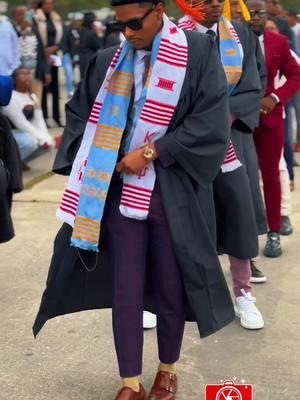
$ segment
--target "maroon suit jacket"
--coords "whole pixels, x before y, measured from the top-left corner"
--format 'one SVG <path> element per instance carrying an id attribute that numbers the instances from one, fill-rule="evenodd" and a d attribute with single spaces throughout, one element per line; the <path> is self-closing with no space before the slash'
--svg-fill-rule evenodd
<path id="1" fill-rule="evenodd" d="M 267 85 L 265 95 L 266 96 L 272 93 L 276 94 L 280 98 L 280 103 L 276 106 L 272 112 L 266 115 L 261 115 L 260 127 L 264 126 L 270 128 L 276 126 L 279 121 L 283 117 L 282 108 L 294 95 L 300 88 L 300 67 L 297 62 L 291 54 L 287 38 L 285 36 L 265 30 L 264 35 L 264 40 L 265 54 L 267 73 Z M 274 82 L 278 71 L 286 77 L 287 81 L 283 86 L 277 89 L 274 88 Z"/>

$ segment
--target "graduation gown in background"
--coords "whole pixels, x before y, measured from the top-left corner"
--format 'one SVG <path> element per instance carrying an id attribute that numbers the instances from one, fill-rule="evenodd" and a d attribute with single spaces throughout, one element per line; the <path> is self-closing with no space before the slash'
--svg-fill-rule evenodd
<path id="1" fill-rule="evenodd" d="M 14 232 L 13 223 L 11 215 L 11 211 L 13 194 L 19 192 L 23 189 L 21 160 L 18 147 L 12 134 L 6 117 L 0 114 L 0 243 L 6 242 L 10 240 L 14 237 Z"/>
<path id="2" fill-rule="evenodd" d="M 186 32 L 189 49 L 187 71 L 178 105 L 166 135 L 159 140 L 170 156 L 165 159 L 159 158 L 155 163 L 163 204 L 174 244 L 174 248 L 181 271 L 188 304 L 187 319 L 196 320 L 202 338 L 223 327 L 235 318 L 231 299 L 216 252 L 214 210 L 211 185 L 225 157 L 229 142 L 228 107 L 227 84 L 216 46 L 211 39 L 205 35 L 193 32 Z M 108 263 L 105 249 L 98 255 L 97 268 L 93 271 L 88 273 L 78 258 L 78 249 L 70 246 L 71 227 L 64 223 L 54 242 L 54 251 L 46 286 L 33 330 L 35 336 L 47 320 L 58 315 L 90 309 L 111 307 L 112 275 Z M 105 76 L 108 67 L 117 48 L 109 48 L 98 53 L 88 66 L 85 76 L 74 97 L 67 105 L 67 122 L 61 145 L 54 164 L 54 171 L 64 175 L 69 174 L 82 137 L 83 132 L 96 96 Z M 151 268 L 147 268 L 144 308 L 156 312 L 152 296 Z M 95 264 L 96 254 L 90 252 L 80 252 L 89 266 Z M 105 246 L 105 226 L 102 226 L 100 242 Z"/>
<path id="3" fill-rule="evenodd" d="M 249 180 L 255 215 L 258 234 L 261 235 L 267 233 L 268 228 L 267 225 L 266 213 L 259 181 L 259 167 L 256 150 L 253 137 L 253 134 L 244 134 L 242 137 L 242 154 L 246 169 Z M 264 56 L 257 36 L 253 32 L 252 37 L 254 42 L 257 67 L 260 78 L 263 94 L 265 91 L 267 80 L 267 74 Z"/>
<path id="4" fill-rule="evenodd" d="M 258 253 L 258 231 L 256 221 L 253 201 L 243 153 L 243 135 L 252 135 L 255 127 L 259 125 L 260 111 L 260 101 L 263 94 L 261 80 L 259 74 L 255 55 L 256 49 L 255 41 L 253 39 L 253 34 L 249 29 L 246 24 L 232 21 L 232 24 L 236 30 L 243 48 L 244 54 L 241 78 L 229 97 L 229 101 L 230 113 L 234 119 L 231 128 L 231 137 L 239 160 L 242 162 L 243 166 L 232 172 L 224 173 L 220 172 L 214 182 L 214 196 L 216 211 L 218 244 L 218 248 L 220 252 L 242 259 L 250 259 L 256 257 Z"/>

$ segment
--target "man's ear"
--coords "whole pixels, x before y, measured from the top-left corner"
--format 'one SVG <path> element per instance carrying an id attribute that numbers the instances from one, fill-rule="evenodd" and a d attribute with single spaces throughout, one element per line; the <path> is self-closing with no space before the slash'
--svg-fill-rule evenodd
<path id="1" fill-rule="evenodd" d="M 159 16 L 162 16 L 165 11 L 165 7 L 163 3 L 160 3 L 158 4 L 156 9 L 159 14 Z"/>

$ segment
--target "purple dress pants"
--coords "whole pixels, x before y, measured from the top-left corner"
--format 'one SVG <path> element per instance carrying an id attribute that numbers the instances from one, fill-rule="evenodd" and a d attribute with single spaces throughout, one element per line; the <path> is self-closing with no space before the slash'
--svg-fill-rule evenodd
<path id="1" fill-rule="evenodd" d="M 122 184 L 122 180 L 114 180 L 111 185 L 107 200 L 104 216 L 108 232 L 108 250 L 110 263 L 113 270 L 113 329 L 115 345 L 121 377 L 139 376 L 142 372 L 143 342 L 143 310 L 145 275 L 148 255 L 151 259 L 153 283 L 157 313 L 157 335 L 159 360 L 164 363 L 174 363 L 179 359 L 184 329 L 186 300 L 181 276 L 175 256 L 168 226 L 163 208 L 160 192 L 157 183 L 153 193 L 147 220 L 140 221 L 122 216 L 119 209 Z"/>

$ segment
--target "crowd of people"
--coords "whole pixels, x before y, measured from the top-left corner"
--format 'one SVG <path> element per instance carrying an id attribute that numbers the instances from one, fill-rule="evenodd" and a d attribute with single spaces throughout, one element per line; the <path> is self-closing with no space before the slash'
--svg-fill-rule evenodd
<path id="1" fill-rule="evenodd" d="M 12 13 L 11 22 L 2 15 L 0 26 L 0 74 L 6 76 L 12 76 L 14 80 L 14 92 L 10 104 L 2 111 L 8 118 L 12 126 L 14 135 L 20 149 L 24 167 L 26 170 L 26 162 L 38 156 L 45 149 L 54 144 L 46 130 L 54 124 L 59 127 L 64 127 L 61 119 L 60 82 L 59 68 L 63 67 L 67 95 L 70 99 L 75 92 L 76 73 L 75 69 L 78 64 L 81 78 L 89 60 L 99 49 L 119 43 L 119 34 L 110 31 L 109 26 L 98 20 L 94 13 L 90 12 L 85 13 L 81 19 L 72 20 L 64 24 L 62 19 L 55 9 L 54 1 L 50 0 L 33 1 L 30 7 L 23 5 L 16 6 Z M 11 115 L 22 105 L 27 110 L 29 106 L 34 110 L 35 118 L 33 118 L 33 112 L 15 115 Z M 51 94 L 52 100 L 52 113 L 48 112 L 48 98 Z M 44 141 L 37 132 L 40 125 L 44 134 Z M 26 90 L 26 94 L 20 99 L 20 93 Z M 51 125 L 49 115 L 51 115 L 53 123 Z M 24 83 L 25 75 L 27 83 Z M 22 85 L 24 89 L 19 90 Z"/>
<path id="2" fill-rule="evenodd" d="M 145 400 L 146 394 L 138 378 L 142 371 L 143 319 L 145 328 L 157 325 L 159 360 L 158 372 L 149 396 L 150 400 L 175 400 L 177 387 L 176 364 L 179 358 L 185 320 L 196 320 L 202 338 L 225 326 L 237 315 L 243 328 L 254 330 L 264 328 L 264 320 L 252 294 L 252 283 L 263 283 L 268 279 L 256 262 L 259 251 L 259 235 L 267 234 L 263 255 L 275 259 L 283 254 L 280 236 L 293 234 L 291 194 L 295 189 L 294 170 L 298 165 L 293 154 L 300 151 L 300 26 L 297 10 L 286 11 L 278 0 L 207 0 L 196 2 L 176 0 L 185 15 L 175 24 L 164 13 L 163 3 L 159 0 L 112 0 L 117 20 L 107 26 L 92 13 L 86 13 L 81 21 L 73 21 L 66 27 L 54 9 L 53 0 L 32 3 L 32 8 L 17 6 L 12 23 L 0 21 L 0 74 L 12 77 L 13 89 L 11 100 L 1 103 L 1 129 L 16 140 L 23 161 L 28 161 L 54 145 L 48 130 L 47 93 L 51 93 L 53 102 L 52 116 L 57 125 L 62 125 L 60 115 L 58 69 L 63 65 L 67 93 L 70 99 L 66 107 L 67 123 L 53 168 L 56 173 L 71 176 L 57 215 L 64 223 L 56 238 L 47 287 L 33 328 L 35 336 L 48 319 L 65 313 L 112 306 L 114 339 L 123 386 L 115 400 Z M 220 253 L 228 256 L 233 286 L 234 309 L 218 259 Z M 76 90 L 74 69 L 75 64 L 79 64 L 81 82 Z M 6 156 L 0 151 L 2 169 L 10 169 Z M 21 189 L 19 184 L 14 190 L 6 183 L 10 206 L 13 192 Z M 0 178 L 6 176 L 0 169 Z"/>
<path id="3" fill-rule="evenodd" d="M 100 21 L 93 12 L 88 12 L 71 21 L 64 22 L 60 15 L 56 12 L 54 1 L 50 0 L 33 0 L 30 6 L 23 4 L 16 6 L 11 12 L 11 19 L 0 12 L 0 76 L 11 78 L 13 91 L 8 104 L 1 104 L 1 129 L 6 132 L 9 130 L 17 144 L 17 148 L 21 159 L 22 172 L 31 169 L 28 163 L 50 149 L 59 145 L 59 137 L 52 137 L 48 129 L 55 126 L 62 127 L 61 110 L 65 100 L 60 91 L 64 84 L 68 99 L 73 96 L 78 82 L 83 75 L 86 66 L 99 49 L 119 44 L 121 38 L 119 32 L 111 31 L 109 21 Z M 8 235 L 3 234 L 2 241 L 9 240 L 12 236 L 12 223 L 10 219 Z M 48 97 L 52 102 L 52 110 L 48 113 Z M 64 74 L 59 74 L 59 68 L 63 68 Z M 79 70 L 76 75 L 76 67 Z"/>

